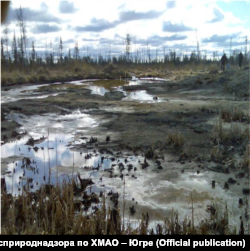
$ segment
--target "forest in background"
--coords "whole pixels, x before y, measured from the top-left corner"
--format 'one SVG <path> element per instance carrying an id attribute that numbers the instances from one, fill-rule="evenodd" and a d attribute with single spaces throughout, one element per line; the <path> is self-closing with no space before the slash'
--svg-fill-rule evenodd
<path id="1" fill-rule="evenodd" d="M 69 80 L 85 78 L 116 78 L 117 74 L 113 75 L 110 71 L 106 72 L 104 68 L 112 63 L 112 70 L 119 69 L 119 77 L 124 78 L 131 72 L 140 75 L 142 70 L 146 76 L 158 77 L 162 77 L 166 71 L 177 70 L 204 70 L 219 69 L 221 56 L 216 50 L 209 57 L 204 49 L 202 52 L 197 38 L 196 50 L 183 52 L 177 51 L 167 47 L 152 49 L 149 44 L 132 51 L 132 36 L 127 32 L 124 42 L 123 48 L 119 54 L 114 55 L 110 48 L 108 51 L 97 53 L 92 53 L 86 46 L 85 53 L 82 53 L 76 40 L 73 50 L 64 46 L 62 36 L 59 40 L 59 44 L 46 43 L 42 52 L 36 49 L 35 41 L 30 41 L 27 36 L 26 25 L 23 10 L 21 6 L 16 12 L 17 25 L 19 29 L 19 37 L 14 30 L 11 35 L 8 21 L 3 25 L 1 41 L 1 63 L 2 85 L 29 83 L 37 83 Z M 230 44 L 230 55 L 228 55 L 228 61 L 231 67 L 238 66 L 238 57 L 240 50 L 236 49 L 232 50 L 232 38 Z M 248 37 L 245 38 L 244 59 L 244 64 L 248 65 Z"/>

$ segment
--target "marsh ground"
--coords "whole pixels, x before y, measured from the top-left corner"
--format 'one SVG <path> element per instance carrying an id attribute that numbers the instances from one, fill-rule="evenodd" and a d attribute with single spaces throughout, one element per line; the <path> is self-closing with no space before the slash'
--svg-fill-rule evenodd
<path id="1" fill-rule="evenodd" d="M 233 70 L 222 73 L 182 71 L 168 72 L 160 79 L 149 78 L 136 81 L 114 80 L 87 80 L 39 85 L 11 86 L 2 90 L 2 121 L 1 125 L 2 149 L 2 174 L 5 178 L 8 190 L 17 193 L 26 182 L 28 177 L 32 177 L 35 189 L 48 181 L 48 177 L 52 171 L 52 182 L 67 175 L 78 172 L 84 177 L 91 177 L 94 182 L 91 192 L 108 192 L 112 190 L 119 192 L 121 207 L 126 201 L 126 216 L 136 222 L 142 214 L 148 212 L 153 225 L 159 221 L 163 221 L 165 217 L 173 208 L 177 208 L 183 217 L 191 213 L 190 199 L 192 195 L 195 206 L 196 223 L 208 216 L 206 207 L 212 203 L 223 209 L 227 203 L 229 210 L 230 224 L 239 227 L 241 217 L 248 222 L 249 176 L 248 144 L 249 126 L 249 69 Z M 28 170 L 23 175 L 22 160 L 26 156 L 36 163 L 36 170 Z M 30 137 L 38 140 L 31 146 L 25 145 Z M 130 206 L 135 206 L 136 213 L 130 217 Z M 90 142 L 90 137 L 96 137 L 97 141 Z M 243 198 L 243 205 L 239 205 L 239 198 Z M 217 185 L 212 189 L 213 180 Z M 20 176 L 24 180 L 20 184 Z"/>

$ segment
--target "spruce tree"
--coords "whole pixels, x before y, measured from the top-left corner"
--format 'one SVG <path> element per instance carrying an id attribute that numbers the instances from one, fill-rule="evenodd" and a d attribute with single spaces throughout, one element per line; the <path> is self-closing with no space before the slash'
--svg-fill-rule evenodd
<path id="1" fill-rule="evenodd" d="M 35 62 L 35 58 L 36 54 L 35 49 L 34 41 L 32 41 L 32 46 L 31 59 L 31 63 L 34 64 Z"/>

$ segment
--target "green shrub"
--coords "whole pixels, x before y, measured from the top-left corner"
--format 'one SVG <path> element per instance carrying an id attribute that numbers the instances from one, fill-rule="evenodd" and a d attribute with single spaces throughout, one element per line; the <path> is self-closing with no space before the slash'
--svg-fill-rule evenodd
<path id="1" fill-rule="evenodd" d="M 39 78 L 39 82 L 46 82 L 46 77 L 44 75 L 40 75 Z"/>
<path id="2" fill-rule="evenodd" d="M 21 84 L 23 83 L 27 83 L 27 79 L 23 76 L 18 76 L 17 78 L 17 82 Z"/>

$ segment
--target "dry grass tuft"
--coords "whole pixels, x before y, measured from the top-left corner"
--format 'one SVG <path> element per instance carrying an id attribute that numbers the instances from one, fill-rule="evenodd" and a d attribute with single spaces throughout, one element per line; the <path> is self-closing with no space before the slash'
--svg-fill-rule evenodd
<path id="1" fill-rule="evenodd" d="M 215 144 L 219 144 L 219 143 L 224 141 L 226 139 L 226 135 L 225 130 L 223 127 L 222 123 L 222 119 L 220 118 L 216 120 L 212 133 L 212 140 Z"/>
<path id="2" fill-rule="evenodd" d="M 211 150 L 210 151 L 210 156 L 212 160 L 217 161 L 221 161 L 223 158 L 223 153 L 224 151 L 222 146 L 218 144 L 217 146 L 213 146 Z"/>
<path id="3" fill-rule="evenodd" d="M 227 107 L 228 108 L 223 108 L 220 115 L 222 119 L 226 122 L 230 122 L 234 121 L 237 122 L 241 122 L 244 116 L 244 114 L 242 110 L 240 108 L 234 107 L 231 108 Z"/>
<path id="4" fill-rule="evenodd" d="M 174 132 L 167 135 L 167 144 L 177 148 L 179 147 L 183 147 L 183 146 L 185 142 L 184 136 L 183 136 L 181 132 Z"/>
<path id="5" fill-rule="evenodd" d="M 46 185 L 36 192 L 31 192 L 27 191 L 16 197 L 14 197 L 2 190 L 1 202 L 2 226 L 2 234 L 45 234 L 62 235 L 77 234 L 81 235 L 88 234 L 120 234 L 120 228 L 114 224 L 118 222 L 118 215 L 114 220 L 114 216 L 111 220 L 111 210 L 107 211 L 105 207 L 105 198 L 103 197 L 100 209 L 88 215 L 84 212 L 83 201 L 75 199 L 75 180 L 70 183 L 64 182 L 62 187 L 58 185 L 56 186 Z"/>
<path id="6" fill-rule="evenodd" d="M 249 173 L 250 169 L 250 145 L 248 144 L 247 144 L 245 152 L 243 159 L 240 164 L 241 168 L 246 169 L 246 171 L 248 171 Z"/>
<path id="7" fill-rule="evenodd" d="M 230 128 L 228 129 L 226 129 L 226 127 L 222 120 L 222 118 L 221 117 L 216 120 L 216 121 L 213 129 L 211 138 L 215 145 L 216 144 L 231 143 L 233 144 L 238 143 L 244 139 L 246 135 L 245 136 L 246 132 L 243 132 L 241 124 L 236 122 L 231 122 Z"/>

